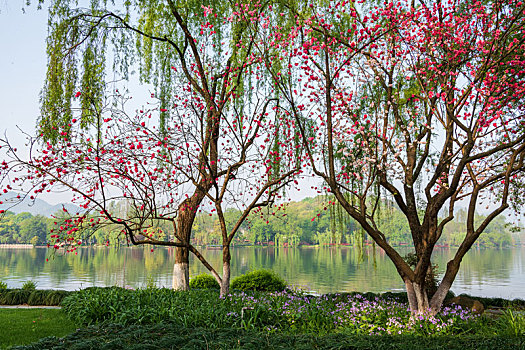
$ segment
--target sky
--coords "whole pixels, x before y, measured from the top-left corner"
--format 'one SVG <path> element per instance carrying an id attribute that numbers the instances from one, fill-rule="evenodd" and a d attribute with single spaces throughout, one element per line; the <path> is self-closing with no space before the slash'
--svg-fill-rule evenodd
<path id="1" fill-rule="evenodd" d="M 29 7 L 24 15 L 21 9 L 22 1 L 5 1 L 0 3 L 0 104 L 1 108 L 0 117 L 0 133 L 5 134 L 18 145 L 24 143 L 17 126 L 27 132 L 32 133 L 39 114 L 39 93 L 43 85 L 46 69 L 46 62 L 45 43 L 47 32 L 47 12 L 43 10 L 37 11 L 35 6 Z"/>
<path id="2" fill-rule="evenodd" d="M 35 134 L 35 127 L 39 114 L 39 94 L 45 78 L 47 61 L 46 56 L 47 20 L 47 10 L 37 10 L 35 5 L 27 7 L 24 14 L 22 10 L 23 1 L 12 1 L 6 0 L 0 3 L 0 136 L 7 137 L 11 144 L 24 151 L 25 138 L 22 131 L 31 135 Z M 70 195 L 65 194 L 42 195 L 41 199 L 53 204 L 70 201 Z"/>

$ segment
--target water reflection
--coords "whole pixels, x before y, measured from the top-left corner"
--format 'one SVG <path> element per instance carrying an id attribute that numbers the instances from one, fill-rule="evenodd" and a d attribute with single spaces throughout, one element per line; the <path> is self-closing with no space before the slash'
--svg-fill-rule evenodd
<path id="1" fill-rule="evenodd" d="M 7 282 L 10 287 L 16 287 L 28 280 L 33 279 L 39 288 L 56 288 L 72 290 L 90 286 L 130 286 L 135 288 L 143 286 L 151 279 L 156 281 L 158 286 L 170 286 L 174 250 L 170 248 L 150 250 L 145 248 L 134 247 L 130 248 L 81 248 L 78 253 L 52 258 L 46 263 L 47 249 L 0 249 L 0 280 Z M 252 268 L 272 268 L 291 284 L 320 293 L 348 291 L 369 291 L 378 292 L 392 290 L 402 290 L 404 286 L 391 262 L 381 249 L 369 249 L 363 254 L 353 247 L 291 248 L 278 248 L 244 247 L 232 249 L 232 277 L 245 273 Z M 462 266 L 452 289 L 457 293 L 467 293 L 480 296 L 525 297 L 525 247 L 509 249 L 473 249 L 463 258 Z M 434 253 L 433 260 L 439 267 L 442 274 L 447 262 L 456 251 L 442 248 Z M 202 254 L 215 266 L 221 266 L 221 250 L 205 249 Z M 207 271 L 198 261 L 192 260 L 190 275 Z"/>

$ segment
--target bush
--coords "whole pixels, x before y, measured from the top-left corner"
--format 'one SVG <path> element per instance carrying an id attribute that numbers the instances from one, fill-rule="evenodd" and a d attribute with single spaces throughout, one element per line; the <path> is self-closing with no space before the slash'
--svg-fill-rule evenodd
<path id="1" fill-rule="evenodd" d="M 406 292 L 386 292 L 381 294 L 380 293 L 380 297 L 386 300 L 387 299 L 388 299 L 404 303 L 408 303 L 408 299 L 407 294 Z"/>
<path id="2" fill-rule="evenodd" d="M 232 289 L 240 290 L 245 291 L 261 291 L 276 292 L 283 291 L 286 287 L 286 282 L 279 276 L 273 271 L 264 269 L 260 269 L 249 272 L 247 274 L 239 276 L 233 279 L 231 286 Z"/>
<path id="3" fill-rule="evenodd" d="M 16 305 L 27 304 L 29 297 L 32 292 L 31 290 L 18 289 L 14 289 L 12 290 L 8 290 L 8 292 L 4 295 L 3 302 L 2 304 L 9 305 Z"/>
<path id="4" fill-rule="evenodd" d="M 58 306 L 65 297 L 71 293 L 67 291 L 61 290 L 33 290 L 29 296 L 27 303 L 29 305 L 37 305 L 54 306 Z"/>
<path id="5" fill-rule="evenodd" d="M 7 289 L 7 283 L 6 283 L 2 281 L 0 281 L 0 290 L 4 290 Z"/>
<path id="6" fill-rule="evenodd" d="M 0 305 L 6 305 L 6 297 L 8 293 L 9 292 L 12 290 L 8 289 L 0 289 Z"/>
<path id="7" fill-rule="evenodd" d="M 204 273 L 199 275 L 198 275 L 191 279 L 189 283 L 190 288 L 195 289 L 220 289 L 220 285 L 219 284 L 213 276 Z"/>
<path id="8" fill-rule="evenodd" d="M 45 299 L 45 305 L 50 306 L 56 306 L 60 305 L 64 298 L 72 294 L 73 292 L 62 290 L 50 290 Z"/>
<path id="9" fill-rule="evenodd" d="M 36 305 L 46 305 L 45 300 L 50 291 L 48 290 L 34 290 L 29 296 L 27 303 L 29 305 L 35 306 Z"/>
<path id="10" fill-rule="evenodd" d="M 170 322 L 186 327 L 192 327 L 199 326 L 213 328 L 228 327 L 232 325 L 231 318 L 225 316 L 231 309 L 230 302 L 220 300 L 218 292 L 209 290 L 177 291 L 165 288 L 132 290 L 116 287 L 103 288 L 91 287 L 73 293 L 62 301 L 62 309 L 71 319 L 79 324 L 87 325 L 98 323 L 118 323 L 126 325 L 135 324 L 148 324 Z"/>
<path id="11" fill-rule="evenodd" d="M 146 289 L 156 289 L 157 287 L 156 281 L 155 277 L 150 275 L 150 276 L 147 277 L 146 282 L 143 288 Z"/>
<path id="12" fill-rule="evenodd" d="M 0 305 L 15 305 L 26 304 L 34 306 L 34 305 L 57 306 L 61 303 L 64 298 L 74 292 L 71 292 L 63 290 L 35 290 L 13 289 L 0 289 Z"/>
<path id="13" fill-rule="evenodd" d="M 36 288 L 36 283 L 31 280 L 27 281 L 22 285 L 22 290 L 30 291 L 34 291 Z"/>

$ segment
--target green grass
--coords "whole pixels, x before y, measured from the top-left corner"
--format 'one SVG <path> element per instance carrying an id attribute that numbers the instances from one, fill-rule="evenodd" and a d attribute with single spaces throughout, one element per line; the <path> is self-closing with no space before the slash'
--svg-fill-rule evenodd
<path id="1" fill-rule="evenodd" d="M 56 309 L 0 309 L 0 323 L 1 327 L 0 336 L 0 349 L 4 349 L 14 345 L 28 344 L 37 341 L 42 338 L 50 336 L 55 336 L 62 337 L 76 330 L 76 325 L 66 317 L 62 310 Z"/>
<path id="2" fill-rule="evenodd" d="M 442 336 L 432 337 L 410 336 L 360 336 L 338 333 L 321 336 L 312 334 L 285 334 L 227 329 L 188 328 L 165 324 L 163 325 L 134 325 L 128 326 L 116 325 L 94 326 L 83 328 L 61 339 L 55 338 L 46 338 L 37 343 L 18 348 L 26 350 L 47 349 L 112 349 L 140 350 L 145 349 L 293 349 L 343 349 L 347 350 L 382 349 L 395 349 L 402 350 L 423 349 L 427 350 L 442 349 L 451 350 L 480 349 L 525 349 L 525 339 L 520 337 L 482 336 Z"/>

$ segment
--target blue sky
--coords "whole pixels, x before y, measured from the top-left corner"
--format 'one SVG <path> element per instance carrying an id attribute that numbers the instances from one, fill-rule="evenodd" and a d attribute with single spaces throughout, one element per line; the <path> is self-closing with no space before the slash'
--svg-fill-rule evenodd
<path id="1" fill-rule="evenodd" d="M 6 131 L 9 138 L 17 144 L 22 142 L 20 132 L 15 128 L 18 126 L 25 131 L 32 133 L 39 114 L 39 93 L 45 77 L 46 65 L 45 43 L 47 32 L 47 10 L 36 11 L 36 6 L 29 7 L 24 15 L 21 9 L 22 1 L 4 1 L 0 5 L 0 106 L 2 107 L 0 129 L 2 136 Z"/>

